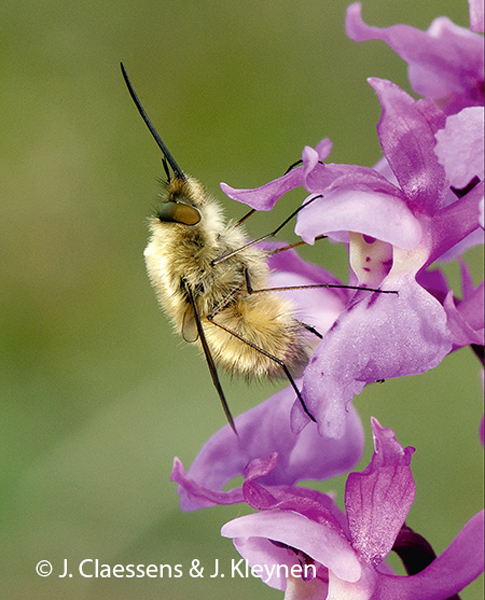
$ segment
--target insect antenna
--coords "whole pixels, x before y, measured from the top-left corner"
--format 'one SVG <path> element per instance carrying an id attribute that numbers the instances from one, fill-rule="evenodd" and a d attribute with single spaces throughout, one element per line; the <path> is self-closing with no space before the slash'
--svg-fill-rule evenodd
<path id="1" fill-rule="evenodd" d="M 131 83 L 123 63 L 120 63 L 122 74 L 130 95 L 134 102 L 141 116 L 151 133 L 157 144 L 161 150 L 164 156 L 163 163 L 164 161 L 164 167 L 167 173 L 166 165 L 167 161 L 171 167 L 176 178 L 185 180 L 186 176 L 180 168 L 159 135 L 143 107 Z"/>

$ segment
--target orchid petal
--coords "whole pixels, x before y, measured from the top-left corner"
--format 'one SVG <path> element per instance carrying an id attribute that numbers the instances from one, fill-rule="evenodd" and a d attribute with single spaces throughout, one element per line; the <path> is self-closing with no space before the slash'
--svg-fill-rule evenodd
<path id="1" fill-rule="evenodd" d="M 375 449 L 372 461 L 362 473 L 351 473 L 347 480 L 345 498 L 346 509 L 353 547 L 365 561 L 375 567 L 389 554 L 415 497 L 415 486 L 409 465 L 414 448 L 409 447 L 405 449 L 397 442 L 393 431 L 382 427 L 376 419 L 372 419 Z"/>
<path id="2" fill-rule="evenodd" d="M 445 253 L 456 246 L 479 228 L 480 203 L 483 199 L 484 193 L 484 182 L 482 181 L 462 198 L 440 211 L 425 225 L 426 217 L 423 215 L 421 222 L 431 237 L 431 246 L 429 250 L 429 255 L 425 266 L 429 265 L 436 260 L 441 258 Z"/>
<path id="3" fill-rule="evenodd" d="M 310 206 L 300 212 L 295 232 L 307 243 L 312 243 L 318 235 L 342 231 L 350 231 L 364 234 L 390 243 L 399 247 L 409 249 L 414 247 L 418 244 L 421 237 L 421 226 L 401 197 L 377 192 L 363 186 L 359 189 L 355 188 L 339 188 L 314 201 Z"/>
<path id="4" fill-rule="evenodd" d="M 229 198 L 245 204 L 258 211 L 268 211 L 272 209 L 279 198 L 292 189 L 303 184 L 303 167 L 299 166 L 294 168 L 283 176 L 260 187 L 253 189 L 239 189 L 233 188 L 225 183 L 220 184 L 221 189 Z"/>
<path id="5" fill-rule="evenodd" d="M 252 208 L 259 211 L 267 211 L 272 209 L 279 198 L 290 190 L 303 184 L 304 177 L 304 173 L 312 170 L 318 164 L 325 160 L 330 153 L 332 148 L 332 143 L 328 138 L 324 138 L 317 146 L 315 150 L 307 146 L 303 151 L 304 166 L 298 166 L 293 168 L 281 177 L 258 188 L 252 189 L 239 189 L 233 188 L 225 183 L 220 184 L 223 192 L 230 198 L 246 204 Z"/>
<path id="6" fill-rule="evenodd" d="M 471 31 L 478 32 L 484 32 L 484 4 L 482 0 L 469 0 L 470 22 L 470 27 Z"/>
<path id="7" fill-rule="evenodd" d="M 369 82 L 377 93 L 382 106 L 382 115 L 378 127 L 379 138 L 386 157 L 404 192 L 410 207 L 433 214 L 442 206 L 447 190 L 447 185 L 443 167 L 439 163 L 433 151 L 436 141 L 433 135 L 445 124 L 445 115 L 429 100 L 416 101 L 392 82 L 370 77 Z"/>
<path id="8" fill-rule="evenodd" d="M 350 297 L 349 289 L 334 287 L 336 288 L 290 289 L 280 292 L 283 297 L 291 300 L 295 310 L 295 316 L 301 321 L 316 328 L 322 335 L 328 331 L 338 316 L 344 309 Z M 316 265 L 304 261 L 295 250 L 290 249 L 268 257 L 268 265 L 271 269 L 270 280 L 270 287 L 289 287 L 324 284 L 339 286 L 343 283 L 329 272 Z M 275 248 L 284 246 L 283 244 L 274 243 L 270 244 L 264 244 L 264 248 Z"/>
<path id="9" fill-rule="evenodd" d="M 370 27 L 361 20 L 361 3 L 354 3 L 347 10 L 346 28 L 348 36 L 355 41 L 375 39 L 383 40 L 409 64 L 409 78 L 415 91 L 424 96 L 438 100 L 445 106 L 448 114 L 459 112 L 464 106 L 483 105 L 483 89 L 480 89 L 480 81 L 483 87 L 483 37 L 455 25 L 448 18 L 440 17 L 433 22 L 427 32 L 421 31 L 406 25 L 396 25 L 386 28 Z"/>
<path id="10" fill-rule="evenodd" d="M 264 555 L 258 554 L 257 559 L 261 563 L 272 564 L 277 556 L 284 563 L 296 564 L 297 558 L 295 554 L 287 553 L 283 559 L 281 549 L 271 544 L 270 540 L 301 550 L 317 562 L 331 569 L 337 576 L 346 581 L 354 582 L 358 580 L 361 574 L 361 566 L 347 538 L 343 535 L 295 512 L 266 511 L 237 518 L 225 524 L 221 531 L 222 536 L 234 538 L 234 543 L 240 554 L 252 564 L 256 557 L 253 553 L 255 547 L 250 544 L 251 538 L 265 538 L 268 542 L 264 548 L 258 548 Z M 279 581 L 279 588 L 284 589 Z"/>
<path id="11" fill-rule="evenodd" d="M 308 427 L 298 436 L 290 430 L 290 410 L 295 398 L 293 389 L 288 387 L 235 419 L 238 435 L 227 425 L 209 439 L 200 451 L 186 475 L 190 480 L 190 485 L 184 477 L 177 478 L 182 510 L 193 510 L 218 503 L 217 496 L 211 501 L 209 491 L 217 494 L 230 479 L 243 474 L 246 466 L 252 459 L 268 456 L 278 451 L 277 467 L 260 480 L 265 485 L 292 484 L 297 481 L 312 479 L 323 480 L 344 472 L 351 468 L 360 458 L 363 446 L 363 432 L 359 417 L 354 410 L 349 411 L 347 419 L 347 433 L 342 440 L 337 441 L 321 437 L 314 426 Z M 202 486 L 203 490 L 194 488 L 194 484 Z M 221 496 L 221 503 L 226 498 Z"/>
<path id="12" fill-rule="evenodd" d="M 484 558 L 484 514 L 482 510 L 468 522 L 446 550 L 439 556 L 425 569 L 416 575 L 405 577 L 400 577 L 381 575 L 373 600 L 446 600 L 459 592 L 483 572 Z"/>
<path id="13" fill-rule="evenodd" d="M 337 438 L 344 434 L 346 407 L 355 394 L 360 393 L 367 382 L 420 373 L 437 366 L 451 350 L 451 342 L 446 323 L 446 315 L 440 303 L 416 283 L 412 273 L 394 274 L 392 270 L 386 281 L 390 288 L 399 291 L 399 295 L 358 292 L 362 299 L 341 315 L 320 343 L 304 373 L 303 395 L 307 408 L 317 420 L 321 434 Z"/>
<path id="14" fill-rule="evenodd" d="M 484 346 L 484 319 L 483 315 L 484 295 L 484 287 L 483 280 L 475 292 L 468 299 L 461 301 L 456 307 L 452 291 L 449 292 L 444 301 L 444 308 L 446 312 L 448 320 L 448 327 L 451 333 L 454 349 L 473 344 L 480 346 Z"/>
<path id="15" fill-rule="evenodd" d="M 438 131 L 435 136 L 437 141 L 435 152 L 439 161 L 444 167 L 451 185 L 458 189 L 465 188 L 476 175 L 482 181 L 484 177 L 484 107 L 470 107 L 464 109 L 459 113 L 448 117 L 444 128 Z"/>
<path id="16" fill-rule="evenodd" d="M 290 576 L 287 580 L 287 584 L 285 592 L 284 600 L 322 600 L 322 598 L 327 598 L 328 584 L 317 577 L 311 580 L 307 581 L 300 577 L 296 578 Z"/>
<path id="17" fill-rule="evenodd" d="M 377 575 L 375 571 L 364 564 L 362 567 L 362 574 L 360 578 L 357 582 L 351 582 L 345 581 L 339 578 L 331 571 L 329 571 L 329 588 L 326 600 L 372 600 L 375 588 Z"/>

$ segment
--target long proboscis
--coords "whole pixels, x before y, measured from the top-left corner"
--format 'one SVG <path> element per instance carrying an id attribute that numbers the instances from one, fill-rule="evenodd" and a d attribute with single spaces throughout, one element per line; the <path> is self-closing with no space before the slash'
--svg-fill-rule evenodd
<path id="1" fill-rule="evenodd" d="M 133 100 L 141 116 L 151 133 L 156 142 L 173 171 L 175 176 L 181 179 L 186 179 L 186 176 L 180 168 L 164 143 L 151 121 L 143 107 L 139 99 L 129 78 L 122 61 L 120 64 L 123 77 L 131 97 Z"/>

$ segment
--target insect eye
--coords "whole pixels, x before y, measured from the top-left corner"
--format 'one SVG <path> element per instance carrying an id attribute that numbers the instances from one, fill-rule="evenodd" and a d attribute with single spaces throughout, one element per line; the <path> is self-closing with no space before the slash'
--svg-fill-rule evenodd
<path id="1" fill-rule="evenodd" d="M 162 222 L 174 222 L 190 226 L 195 225 L 202 219 L 199 211 L 196 208 L 186 204 L 170 201 L 164 204 L 157 215 L 158 219 Z"/>

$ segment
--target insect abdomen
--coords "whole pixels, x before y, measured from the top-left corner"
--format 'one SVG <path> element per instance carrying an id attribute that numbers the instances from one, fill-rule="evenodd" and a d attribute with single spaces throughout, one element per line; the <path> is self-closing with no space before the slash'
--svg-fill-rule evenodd
<path id="1" fill-rule="evenodd" d="M 271 357 L 275 357 L 285 363 L 293 377 L 300 376 L 311 355 L 312 349 L 305 329 L 293 316 L 292 305 L 276 294 L 265 293 L 264 298 L 255 296 L 247 297 L 222 311 L 214 318 L 214 322 L 207 322 L 205 329 L 208 342 L 216 362 L 226 370 L 251 379 L 263 377 L 277 378 L 286 377 L 283 368 Z M 257 349 L 218 327 L 215 323 L 219 324 L 254 345 Z"/>

